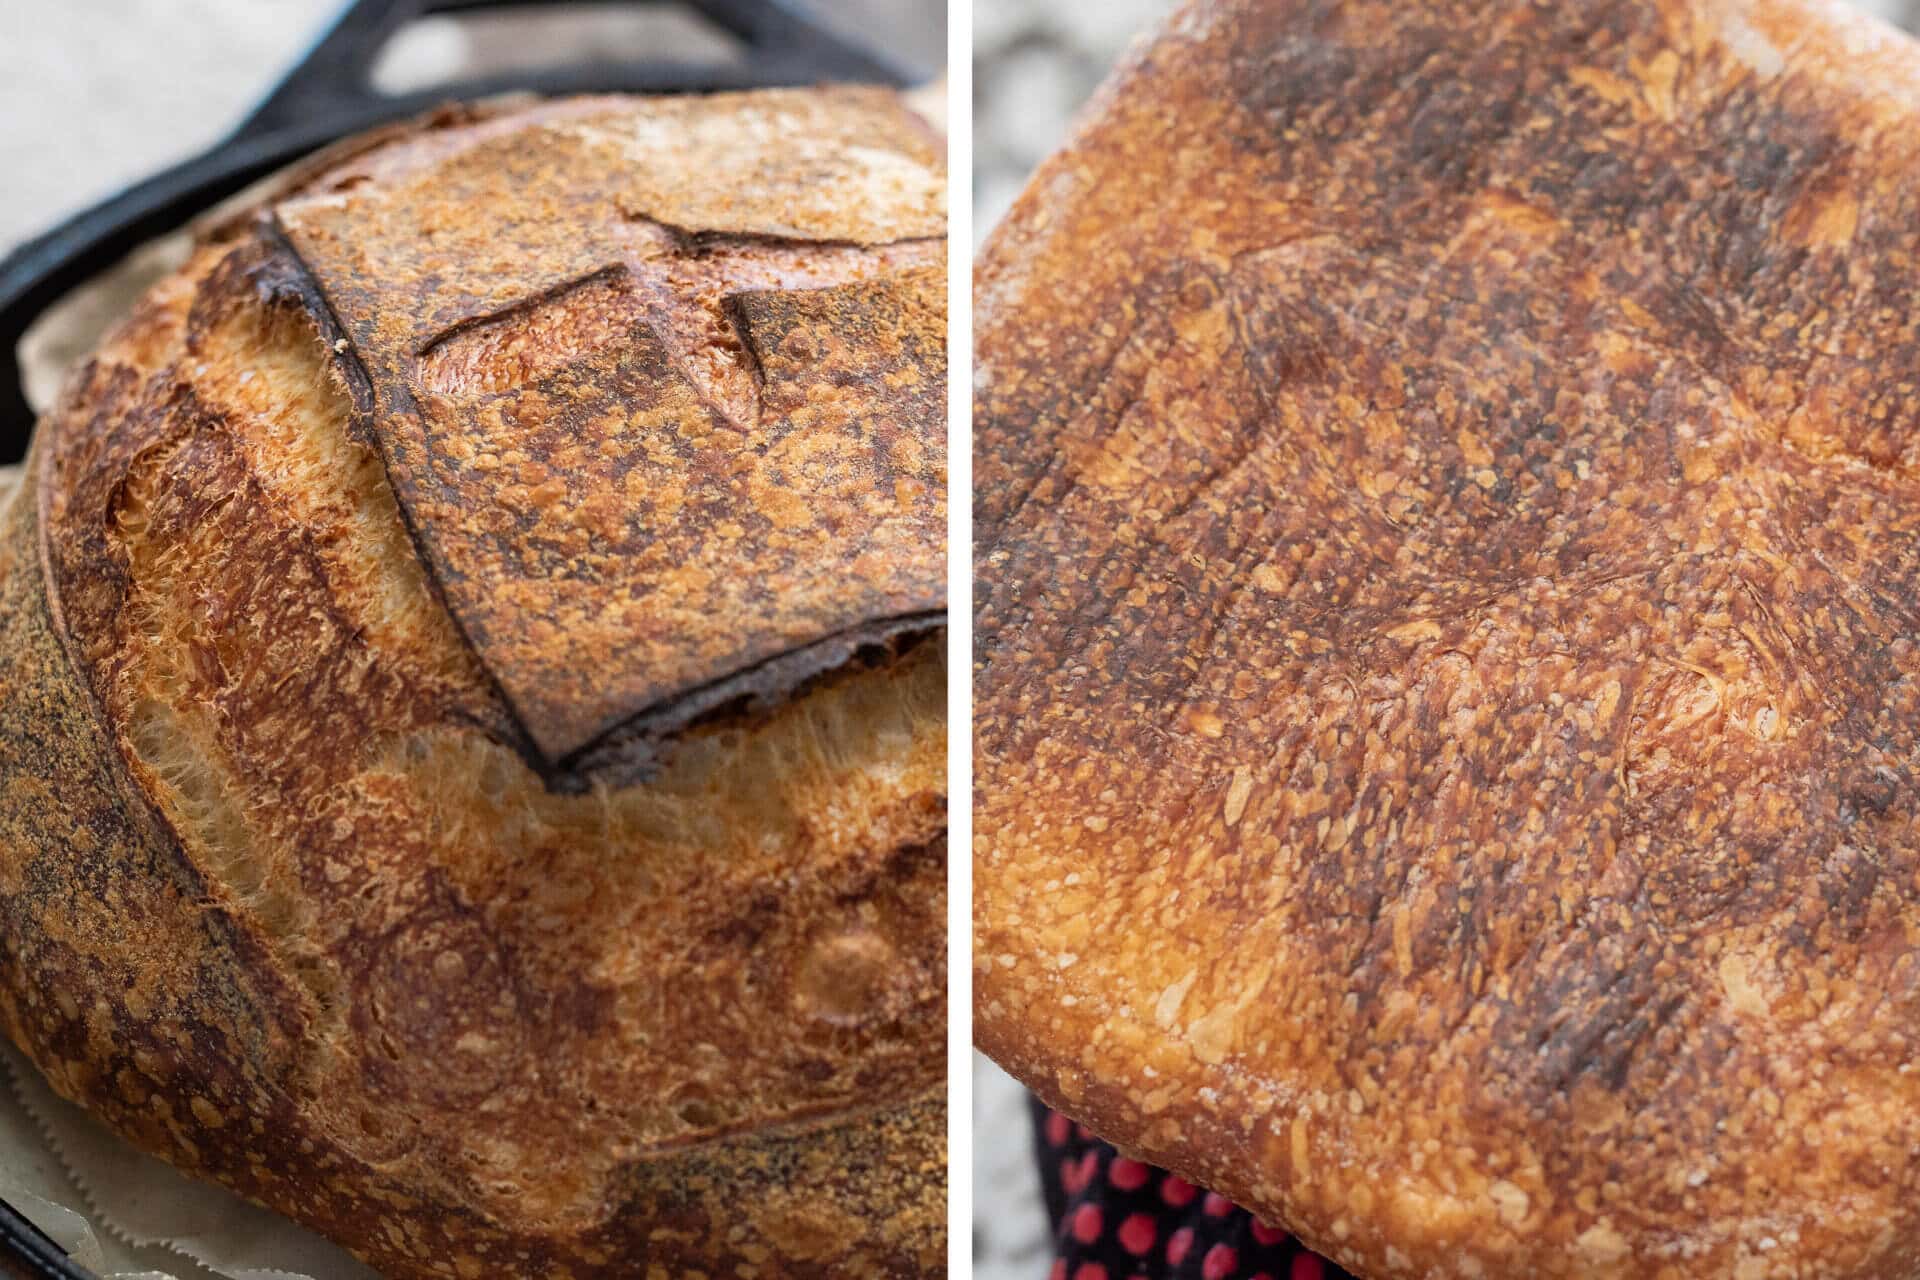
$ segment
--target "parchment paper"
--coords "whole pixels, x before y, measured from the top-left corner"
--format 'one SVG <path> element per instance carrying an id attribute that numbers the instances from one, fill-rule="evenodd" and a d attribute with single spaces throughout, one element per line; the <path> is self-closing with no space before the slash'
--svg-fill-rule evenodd
<path id="1" fill-rule="evenodd" d="M 222 1189 L 194 1181 L 164 1163 L 134 1150 L 79 1108 L 58 1097 L 18 1051 L 0 1039 L 0 1067 L 10 1087 L 0 1105 L 0 1194 L 84 1265 L 113 1280 L 372 1280 L 374 1273 L 325 1240 Z"/>

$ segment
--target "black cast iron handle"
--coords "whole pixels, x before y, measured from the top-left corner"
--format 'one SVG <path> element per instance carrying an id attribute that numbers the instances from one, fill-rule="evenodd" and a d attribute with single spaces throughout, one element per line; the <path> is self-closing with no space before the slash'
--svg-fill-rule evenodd
<path id="1" fill-rule="evenodd" d="M 17 346 L 29 327 L 57 300 L 148 242 L 177 229 L 222 199 L 323 145 L 377 125 L 417 114 L 444 102 L 515 91 L 555 94 L 586 92 L 694 92 L 840 81 L 904 85 L 911 78 L 907 68 L 830 30 L 798 0 L 590 0 L 596 3 L 670 3 L 698 14 L 741 41 L 744 57 L 737 63 L 706 65 L 659 61 L 590 64 L 548 71 L 460 80 L 402 95 L 381 94 L 369 81 L 374 59 L 394 34 L 409 23 L 425 16 L 506 7 L 547 7 L 581 0 L 353 0 L 330 29 L 231 135 L 201 155 L 144 180 L 12 250 L 0 263 L 0 463 L 24 457 L 35 416 L 26 399 Z"/>
<path id="2" fill-rule="evenodd" d="M 29 1220 L 4 1201 L 0 1199 L 0 1275 L 12 1280 L 96 1280 L 86 1270 L 70 1259 L 66 1253 Z"/>

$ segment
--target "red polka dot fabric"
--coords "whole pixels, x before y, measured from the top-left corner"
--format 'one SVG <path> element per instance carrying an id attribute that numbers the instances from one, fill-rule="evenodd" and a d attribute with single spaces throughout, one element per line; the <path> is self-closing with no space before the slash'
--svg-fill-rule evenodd
<path id="1" fill-rule="evenodd" d="M 1048 1210 L 1055 1227 L 1056 1255 L 1048 1280 L 1350 1280 L 1349 1273 L 1302 1247 L 1284 1231 L 1264 1225 L 1220 1195 L 1206 1192 L 1174 1175 L 1127 1158 L 1080 1126 L 1035 1102 L 1037 1149 Z"/>

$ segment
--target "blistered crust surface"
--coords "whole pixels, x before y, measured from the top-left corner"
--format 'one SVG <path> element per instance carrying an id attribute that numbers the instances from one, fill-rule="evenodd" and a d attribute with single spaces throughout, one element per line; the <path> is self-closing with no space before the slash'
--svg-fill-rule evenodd
<path id="1" fill-rule="evenodd" d="M 1920 54 L 1905 38 L 1821 4 L 1614 1 L 1578 4 L 1189 3 L 1105 92 L 1070 148 L 1044 166 L 989 245 L 978 277 L 976 1007 L 981 1044 L 1043 1094 L 1121 1145 L 1219 1188 L 1366 1276 L 1913 1276 L 1920 1240 L 1920 1084 L 1911 1072 L 1920 1003 L 1920 684 L 1913 620 L 1920 595 L 1920 315 L 1911 304 L 1920 226 L 1914 171 Z"/>
<path id="2" fill-rule="evenodd" d="M 945 321 L 942 175 L 931 139 L 894 97 L 880 91 L 839 90 L 639 101 L 578 100 L 390 146 L 275 209 L 276 227 L 341 325 L 347 354 L 368 379 L 369 417 L 403 510 L 453 614 L 544 760 L 554 767 L 637 716 L 649 716 L 661 738 L 729 698 L 776 700 L 781 688 L 730 690 L 685 702 L 712 684 L 821 642 L 825 670 L 845 661 L 845 640 L 907 618 L 930 630 L 944 604 Z"/>

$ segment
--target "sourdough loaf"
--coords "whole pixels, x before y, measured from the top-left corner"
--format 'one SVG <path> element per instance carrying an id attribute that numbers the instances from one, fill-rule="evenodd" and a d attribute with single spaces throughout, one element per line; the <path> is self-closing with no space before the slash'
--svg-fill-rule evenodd
<path id="1" fill-rule="evenodd" d="M 1051 1102 L 1123 1148 L 1227 1194 L 1364 1277 L 1920 1277 L 1920 643 L 1920 307 L 1920 46 L 1822 0 L 1192 0 L 1130 60 L 990 239 L 977 281 L 976 1033 L 982 1046 Z"/>
<path id="2" fill-rule="evenodd" d="M 669 99 L 596 98 L 456 112 L 342 145 L 203 235 L 188 263 L 149 292 L 42 419 L 0 554 L 0 1022 L 54 1084 L 140 1146 L 318 1228 L 390 1276 L 920 1276 L 944 1271 L 944 344 L 943 179 L 935 138 L 888 93 L 840 89 Z"/>

